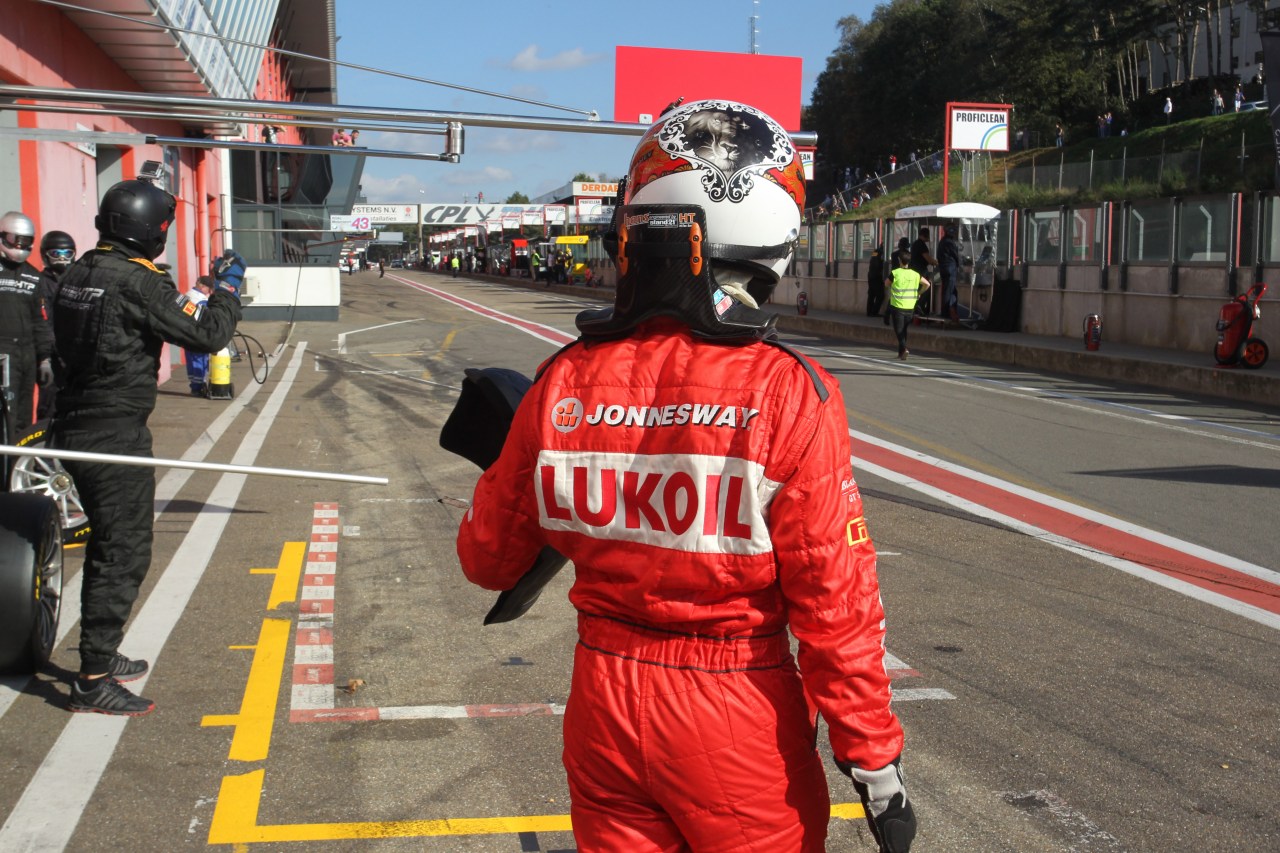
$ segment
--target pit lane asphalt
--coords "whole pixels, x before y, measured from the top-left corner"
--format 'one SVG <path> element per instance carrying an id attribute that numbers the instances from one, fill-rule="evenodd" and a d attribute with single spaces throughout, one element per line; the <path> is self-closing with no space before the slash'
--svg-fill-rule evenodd
<path id="1" fill-rule="evenodd" d="M 561 830 L 427 836 L 432 820 L 566 814 L 568 803 L 560 763 L 560 717 L 539 716 L 290 723 L 288 711 L 293 655 L 284 661 L 267 758 L 249 761 L 229 758 L 232 729 L 200 725 L 205 717 L 239 711 L 266 620 L 299 618 L 300 602 L 266 609 L 274 577 L 250 572 L 278 564 L 284 543 L 309 539 L 318 502 L 340 505 L 333 644 L 335 705 L 346 708 L 557 704 L 565 701 L 574 634 L 563 575 L 528 616 L 508 626 L 479 627 L 492 596 L 462 582 L 453 555 L 453 534 L 477 471 L 435 445 L 465 366 L 500 364 L 528 372 L 555 347 L 427 299 L 373 273 L 344 278 L 343 316 L 339 323 L 243 324 L 269 351 L 284 346 L 267 385 L 256 391 L 209 453 L 210 461 L 232 461 L 244 440 L 263 441 L 257 464 L 388 476 L 387 488 L 251 477 L 233 498 L 220 475 L 193 473 L 156 521 L 156 555 L 134 626 L 147 608 L 176 618 L 144 692 L 159 703 L 155 715 L 123 725 L 103 776 L 79 804 L 72 795 L 90 761 L 63 760 L 63 778 L 46 774 L 71 720 L 87 720 L 90 746 L 116 721 L 67 715 L 62 709 L 76 632 L 59 644 L 52 669 L 19 695 L 0 722 L 6 780 L 0 803 L 9 833 L 15 816 L 46 815 L 29 833 L 65 834 L 68 850 L 204 848 L 224 780 L 262 772 L 263 796 L 249 826 L 293 828 L 261 841 L 267 849 L 572 850 L 572 837 Z M 1010 532 L 943 515 L 868 478 L 862 480 L 884 557 L 882 577 L 891 623 L 890 650 L 961 699 L 898 705 L 908 727 L 908 770 L 923 820 L 921 850 L 1183 850 L 1170 837 L 1215 848 L 1213 838 L 1274 840 L 1276 817 L 1253 807 L 1275 776 L 1274 752 L 1254 746 L 1238 761 L 1239 731 L 1201 731 L 1189 720 L 1143 721 L 1150 703 L 1214 715 L 1211 704 L 1228 703 L 1241 718 L 1274 719 L 1275 685 L 1246 688 L 1259 660 L 1276 659 L 1273 632 L 1231 619 L 1222 628 L 1197 605 L 1155 590 L 1141 612 L 1123 605 L 1130 585 L 1072 557 L 1052 559 L 1065 582 L 1043 578 L 1021 587 L 1013 567 L 1044 563 L 1043 547 Z M 234 368 L 237 402 L 190 399 L 180 375 L 166 384 L 152 422 L 157 456 L 181 456 L 216 429 L 219 417 L 248 397 L 247 363 Z M 578 304 L 419 274 L 406 274 L 566 329 Z M 174 568 L 190 570 L 197 543 L 214 549 L 188 603 L 155 598 L 159 580 Z M 1221 800 L 1187 802 L 1173 781 L 1181 774 L 1220 772 Z M 872 849 L 858 822 L 833 821 L 833 849 Z M 326 832 L 414 832 L 421 834 L 378 841 L 321 840 Z M 1139 685 L 1116 661 L 1128 641 L 1144 658 Z M 1171 730 L 1194 732 L 1196 750 L 1160 755 Z M 268 430 L 269 401 L 301 349 L 299 365 Z M 227 522 L 212 542 L 187 539 L 211 517 Z M 1161 651 L 1170 611 L 1189 636 Z M 1189 672 L 1213 685 L 1213 692 L 1192 703 Z M 1001 598 L 1008 589 L 1043 602 L 1044 611 Z M 852 799 L 846 779 L 831 773 L 835 801 Z M 1188 662 L 1184 641 L 1213 651 Z M 1061 622 L 1048 632 L 1036 629 L 1048 612 Z M 1073 636 L 1071 625 L 1096 624 L 1096 633 Z M 122 650 L 133 654 L 143 638 L 131 634 Z"/>

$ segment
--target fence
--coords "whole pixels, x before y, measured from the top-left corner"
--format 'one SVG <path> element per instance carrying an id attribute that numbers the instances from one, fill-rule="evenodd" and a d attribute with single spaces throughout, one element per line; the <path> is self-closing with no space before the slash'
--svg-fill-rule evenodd
<path id="1" fill-rule="evenodd" d="M 1119 157 L 1099 158 L 1091 149 L 1088 161 L 1067 161 L 1065 152 L 1057 151 L 1034 155 L 1030 165 L 1005 169 L 1006 186 L 1026 185 L 1039 190 L 1073 190 L 1140 183 L 1160 184 L 1175 175 L 1177 184 L 1193 183 L 1210 176 L 1224 176 L 1233 171 L 1243 174 L 1249 161 L 1269 162 L 1266 158 L 1274 158 L 1274 150 L 1268 145 L 1242 146 L 1234 164 L 1225 165 L 1220 162 L 1206 162 L 1202 151 L 1184 151 L 1153 156 L 1129 157 L 1125 147 Z"/>
<path id="2" fill-rule="evenodd" d="M 996 264 L 995 279 L 1016 282 L 1022 291 L 1021 331 L 1046 335 L 1079 335 L 1081 318 L 1094 312 L 1107 316 L 1108 340 L 1208 352 L 1215 342 L 1215 320 L 1221 304 L 1260 280 L 1280 276 L 1280 193 L 1228 194 L 1149 199 L 1003 211 L 979 239 L 993 246 Z M 790 274 L 807 293 L 812 308 L 857 313 L 865 303 L 868 262 L 875 246 L 893 246 L 899 237 L 913 234 L 916 222 L 886 218 L 814 223 L 804 227 Z M 979 288 L 979 299 L 991 298 Z"/>
<path id="3" fill-rule="evenodd" d="M 834 193 L 820 205 L 805 210 L 805 221 L 813 223 L 835 214 L 855 210 L 864 202 L 901 189 L 933 175 L 940 175 L 943 170 L 943 153 L 938 151 L 907 163 L 885 175 L 875 174 L 858 184 Z M 978 186 L 989 186 L 989 174 L 993 162 L 990 152 L 952 152 L 951 180 L 959 182 L 966 191 Z"/>

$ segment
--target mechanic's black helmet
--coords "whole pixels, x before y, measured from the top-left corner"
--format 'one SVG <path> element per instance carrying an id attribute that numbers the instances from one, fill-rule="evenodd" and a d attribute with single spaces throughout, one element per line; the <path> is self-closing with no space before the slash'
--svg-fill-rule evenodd
<path id="1" fill-rule="evenodd" d="M 45 268 L 65 268 L 75 259 L 76 251 L 76 245 L 73 238 L 65 232 L 56 230 L 45 233 L 40 242 L 40 252 Z"/>
<path id="2" fill-rule="evenodd" d="M 167 231 L 175 217 L 176 201 L 170 193 L 145 180 L 126 180 L 113 185 L 103 197 L 95 223 L 102 239 L 122 242 L 139 250 L 150 260 L 154 260 L 164 251 Z"/>

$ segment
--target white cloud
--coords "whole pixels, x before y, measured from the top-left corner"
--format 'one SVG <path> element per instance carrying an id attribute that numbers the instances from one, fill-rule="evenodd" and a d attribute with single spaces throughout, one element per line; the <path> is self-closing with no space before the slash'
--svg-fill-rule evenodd
<path id="1" fill-rule="evenodd" d="M 443 167 L 433 170 L 429 180 L 406 172 L 393 176 L 381 177 L 365 173 L 361 179 L 362 193 L 370 204 L 413 204 L 436 203 L 452 200 L 461 202 L 464 196 L 473 199 L 478 192 L 484 192 L 486 197 L 505 198 L 509 191 L 504 186 L 516 177 L 511 171 L 498 167 L 488 167 L 480 169 L 462 169 Z"/>
<path id="2" fill-rule="evenodd" d="M 503 132 L 488 132 L 475 144 L 475 150 L 501 154 L 512 154 L 530 151 L 555 151 L 563 149 L 562 142 L 549 133 L 530 131 L 511 130 Z"/>
<path id="3" fill-rule="evenodd" d="M 390 177 L 378 177 L 365 173 L 361 179 L 362 192 L 370 203 L 418 203 L 424 194 L 420 191 L 428 188 L 428 184 L 424 183 L 419 177 L 405 173 Z"/>
<path id="4" fill-rule="evenodd" d="M 542 87 L 533 85 L 522 84 L 511 86 L 506 94 L 516 97 L 532 100 L 539 100 L 544 101 L 548 99 L 547 91 Z"/>
<path id="5" fill-rule="evenodd" d="M 563 51 L 549 58 L 538 57 L 538 46 L 534 43 L 523 50 L 506 65 L 510 68 L 518 71 L 535 72 L 553 70 L 567 70 L 579 68 L 601 61 L 604 55 L 599 53 L 586 53 L 580 48 Z"/>
<path id="6" fill-rule="evenodd" d="M 445 146 L 443 136 L 439 134 L 422 134 L 378 131 L 366 131 L 361 133 L 359 140 L 360 146 L 373 149 L 399 151 L 403 152 L 437 154 L 443 152 Z"/>
<path id="7" fill-rule="evenodd" d="M 468 170 L 450 169 L 443 173 L 438 183 L 449 186 L 480 187 L 482 191 L 486 182 L 511 180 L 514 176 L 512 172 L 506 169 L 498 167 L 487 167 L 477 170 Z"/>

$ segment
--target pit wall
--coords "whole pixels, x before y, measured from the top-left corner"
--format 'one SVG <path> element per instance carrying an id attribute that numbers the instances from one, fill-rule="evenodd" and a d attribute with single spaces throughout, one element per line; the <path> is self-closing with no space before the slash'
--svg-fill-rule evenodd
<path id="1" fill-rule="evenodd" d="M 1101 315 L 1106 339 L 1119 343 L 1211 353 L 1217 341 L 1216 323 L 1222 306 L 1261 280 L 1272 284 L 1262 303 L 1264 319 L 1280 299 L 1280 196 L 1260 193 L 1248 198 L 1239 194 L 1106 203 L 1084 206 L 1004 211 L 983 237 L 995 246 L 995 281 L 1016 281 L 1022 290 L 1018 332 L 1046 336 L 1079 337 L 1089 314 Z M 866 315 L 868 261 L 875 245 L 914 235 L 920 225 L 929 226 L 933 251 L 941 221 L 878 219 L 806 224 L 797 255 L 776 291 L 773 302 L 792 305 L 803 290 L 811 309 Z M 962 274 L 960 302 L 988 315 L 994 287 L 970 287 Z"/>
<path id="2" fill-rule="evenodd" d="M 341 294 L 341 276 L 337 266 L 326 265 L 252 266 L 247 271 L 242 292 L 243 314 L 245 320 L 288 321 L 336 321 L 339 317 Z"/>

